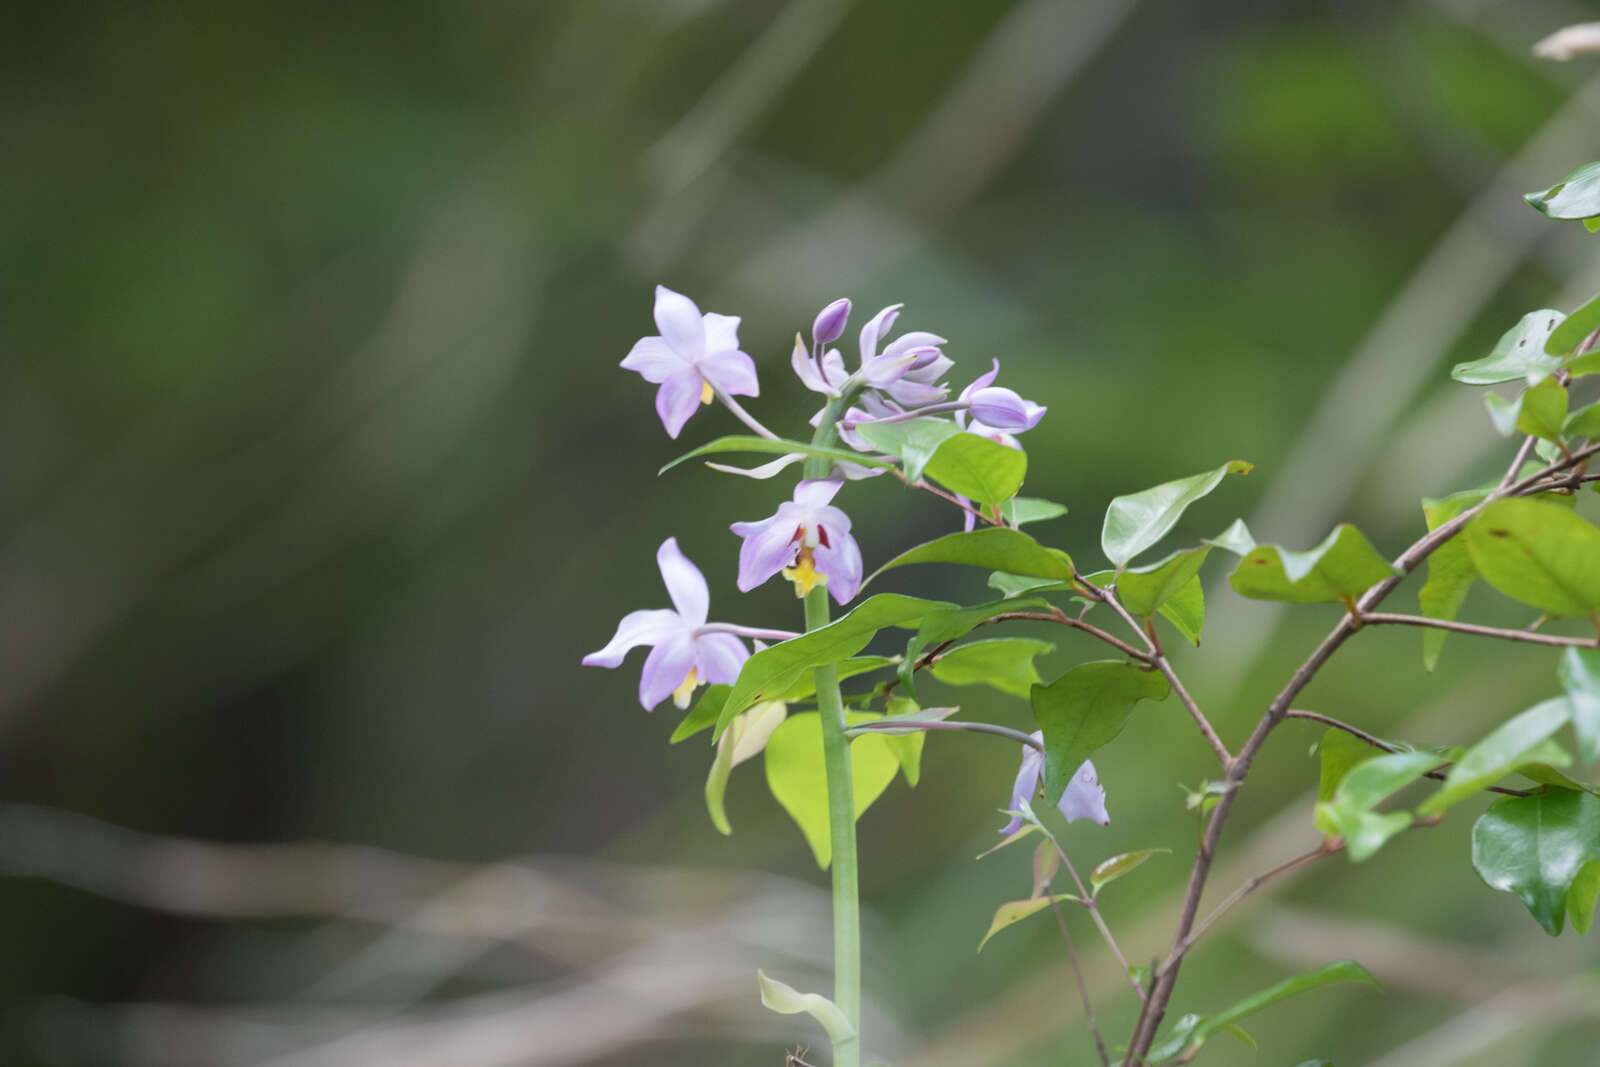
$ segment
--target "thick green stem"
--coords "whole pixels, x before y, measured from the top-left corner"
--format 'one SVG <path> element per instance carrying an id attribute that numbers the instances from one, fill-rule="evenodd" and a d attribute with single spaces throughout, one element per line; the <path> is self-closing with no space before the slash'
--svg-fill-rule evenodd
<path id="1" fill-rule="evenodd" d="M 833 909 L 835 982 L 833 999 L 848 1019 L 858 1035 L 835 1044 L 834 1067 L 858 1067 L 860 1060 L 860 908 L 851 756 L 836 666 L 831 664 L 814 670 L 816 698 L 820 715 L 829 809 Z M 805 625 L 809 632 L 830 622 L 827 587 L 817 586 L 806 595 L 804 603 Z M 823 448 L 833 443 L 837 414 L 843 406 L 843 398 L 829 402 L 812 441 Z M 807 478 L 825 477 L 831 464 L 826 458 L 809 457 L 803 470 Z"/>

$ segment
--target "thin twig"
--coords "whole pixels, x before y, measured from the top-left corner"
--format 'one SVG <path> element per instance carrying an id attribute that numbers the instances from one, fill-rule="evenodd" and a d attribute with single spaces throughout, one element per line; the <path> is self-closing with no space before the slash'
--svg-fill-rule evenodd
<path id="1" fill-rule="evenodd" d="M 1247 879 L 1204 918 L 1169 955 L 1163 969 L 1184 953 L 1210 929 L 1227 911 L 1255 889 L 1272 879 L 1313 861 L 1342 850 L 1344 846 L 1342 842 L 1325 841 L 1322 845 L 1265 872 Z"/>
<path id="2" fill-rule="evenodd" d="M 921 479 L 915 481 L 909 480 L 899 469 L 892 469 L 892 473 L 908 488 L 924 491 L 932 494 L 952 504 L 971 516 L 987 525 L 996 525 L 992 519 L 981 511 L 964 502 L 953 494 L 930 484 Z"/>
<path id="3" fill-rule="evenodd" d="M 1555 646 L 1600 647 L 1600 637 L 1576 637 L 1546 634 L 1521 630 L 1506 629 L 1450 620 L 1391 613 L 1363 613 L 1360 617 L 1363 624 L 1398 625 L 1433 628 L 1518 642 Z"/>
<path id="4" fill-rule="evenodd" d="M 1141 627 L 1116 596 L 1113 590 L 1109 587 L 1100 589 L 1101 597 L 1147 645 L 1148 652 L 1145 658 L 1164 675 L 1203 734 L 1225 772 L 1232 766 L 1233 757 L 1219 735 L 1185 687 L 1161 647 L 1154 630 L 1153 620 L 1147 620 L 1149 626 Z"/>
<path id="5" fill-rule="evenodd" d="M 1027 734 L 1011 728 L 989 723 L 955 720 L 930 720 L 924 721 L 903 720 L 899 721 L 869 721 L 850 724 L 845 733 L 853 735 L 865 732 L 891 732 L 899 730 L 968 732 L 992 735 L 1028 746 L 1043 754 L 1045 750 L 1043 744 Z"/>
<path id="6" fill-rule="evenodd" d="M 1290 709 L 1284 717 L 1318 722 L 1350 734 L 1370 745 L 1388 753 L 1399 753 L 1405 750 L 1341 720 L 1320 713 L 1297 709 Z M 1530 792 L 1489 785 L 1485 791 L 1512 796 L 1524 797 L 1532 795 Z M 1441 781 L 1448 780 L 1442 768 L 1450 764 L 1445 763 L 1440 767 L 1425 773 L 1424 777 Z"/>
<path id="7" fill-rule="evenodd" d="M 995 616 L 989 621 L 1018 620 L 1041 621 L 1065 626 L 1082 631 L 1116 648 L 1126 656 L 1147 664 L 1154 663 L 1151 652 L 1139 650 L 1098 627 L 1066 614 L 1054 606 L 1051 612 L 1010 612 Z"/>
<path id="8" fill-rule="evenodd" d="M 1089 996 L 1088 989 L 1066 922 L 1050 885 L 1046 883 L 1044 891 L 1056 919 L 1069 961 L 1073 969 L 1088 1024 L 1099 1054 L 1102 1067 L 1110 1067 L 1110 1059 L 1100 1031 L 1094 1010 Z"/>
<path id="9" fill-rule="evenodd" d="M 1538 439 L 1532 435 L 1527 435 L 1520 446 L 1507 470 L 1498 484 L 1502 488 L 1507 487 L 1513 482 L 1535 447 Z"/>
<path id="10" fill-rule="evenodd" d="M 1047 834 L 1063 865 L 1067 870 L 1079 892 L 1081 901 L 1088 911 L 1131 985 L 1143 1003 L 1148 995 L 1134 976 L 1125 956 L 1120 948 L 1099 910 L 1096 901 L 1055 837 Z"/>

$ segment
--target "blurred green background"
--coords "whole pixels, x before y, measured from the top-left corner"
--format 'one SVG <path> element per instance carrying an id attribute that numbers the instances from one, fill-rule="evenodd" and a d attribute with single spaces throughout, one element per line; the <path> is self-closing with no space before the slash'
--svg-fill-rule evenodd
<path id="1" fill-rule="evenodd" d="M 1394 554 L 1422 529 L 1417 502 L 1498 473 L 1510 453 L 1448 365 L 1480 354 L 1527 309 L 1573 306 L 1600 287 L 1593 237 L 1543 219 L 1519 200 L 1600 154 L 1600 63 L 1535 61 L 1529 45 L 1600 6 L 1547 0 L 1178 4 L 1114 0 L 504 0 L 479 4 L 37 5 L 11 12 L 0 56 L 0 869 L 0 1062 L 25 1066 L 771 1064 L 821 1033 L 758 1007 L 756 965 L 806 989 L 827 985 L 826 881 L 751 763 L 734 772 L 731 840 L 712 830 L 700 795 L 710 750 L 665 743 L 677 716 L 637 707 L 637 657 L 613 673 L 578 667 L 626 611 L 665 604 L 652 553 L 669 533 L 708 574 L 715 618 L 790 627 L 799 607 L 777 584 L 737 600 L 730 521 L 765 516 L 788 489 L 661 463 L 735 424 L 707 409 L 672 443 L 652 414 L 652 388 L 615 365 L 646 332 L 656 282 L 744 320 L 740 338 L 763 373 L 756 413 L 793 436 L 815 406 L 788 372 L 788 340 L 830 298 L 907 306 L 900 324 L 946 335 L 958 387 L 1001 357 L 1007 383 L 1051 408 L 1029 443 L 1030 491 L 1073 507 L 1042 535 L 1088 559 L 1107 498 L 1239 457 L 1259 465 L 1190 511 L 1177 536 L 1193 541 L 1244 514 L 1259 537 L 1305 547 L 1347 517 Z M 1467 864 L 1472 810 L 1402 838 L 1366 865 L 1330 860 L 1244 906 L 1187 964 L 1173 1012 L 1213 1010 L 1288 973 L 1348 955 L 1370 966 L 1386 988 L 1340 987 L 1283 1006 L 1250 1027 L 1262 1049 L 1211 1045 L 1201 1062 L 1502 1066 L 1600 1062 L 1599 941 L 1545 937 L 1513 897 L 1488 891 Z M 1017 754 L 984 738 L 932 738 L 918 791 L 897 784 L 862 821 L 869 1054 L 917 1066 L 1087 1064 L 1094 1058 L 1054 932 L 1041 917 L 973 951 L 998 903 L 1027 894 L 1027 853 L 971 858 L 995 839 Z M 1552 653 L 1451 640 L 1436 676 L 1421 672 L 1417 633 L 1381 631 L 1356 639 L 1301 701 L 1387 735 L 1460 743 L 1555 689 Z M 1194 837 L 1176 784 L 1204 777 L 1209 756 L 1174 704 L 1145 709 L 1098 761 L 1113 824 L 1073 826 L 1082 865 L 1134 847 L 1172 848 L 1107 893 L 1106 911 L 1136 960 L 1163 950 Z M 1178 663 L 1226 736 L 1238 739 L 1333 616 L 1238 601 L 1213 569 L 1207 642 Z M 1274 737 L 1229 828 L 1211 896 L 1313 845 L 1314 729 L 1289 723 Z M 954 525 L 940 502 L 874 483 L 845 490 L 868 566 Z M 1109 1039 L 1126 1037 L 1134 1005 L 1090 927 L 1072 916 Z M 967 715 L 1028 728 L 1026 704 L 982 690 L 950 690 Z M 980 578 L 910 571 L 893 588 L 979 598 Z M 1480 588 L 1467 617 L 1517 626 L 1518 608 Z M 1057 669 L 1097 651 L 1055 634 Z"/>

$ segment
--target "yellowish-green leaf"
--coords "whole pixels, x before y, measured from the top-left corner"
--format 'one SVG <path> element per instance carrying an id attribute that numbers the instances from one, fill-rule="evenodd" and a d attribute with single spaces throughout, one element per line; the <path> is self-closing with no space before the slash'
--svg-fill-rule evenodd
<path id="1" fill-rule="evenodd" d="M 1091 895 L 1096 896 L 1102 887 L 1132 871 L 1141 865 L 1153 855 L 1171 852 L 1165 848 L 1149 848 L 1116 855 L 1102 862 L 1091 871 Z"/>
<path id="2" fill-rule="evenodd" d="M 843 1011 L 834 1002 L 819 994 L 802 994 L 783 982 L 770 978 L 758 969 L 758 977 L 762 1004 L 770 1010 L 783 1014 L 808 1013 L 822 1025 L 832 1043 L 836 1045 L 855 1036 L 856 1031 Z"/>
<path id="3" fill-rule="evenodd" d="M 772 794 L 800 828 L 820 867 L 826 870 L 831 860 L 831 838 L 821 723 L 817 712 L 790 715 L 771 735 L 765 749 L 766 778 Z M 857 818 L 884 792 L 901 766 L 887 738 L 868 733 L 850 741 L 855 812 Z M 864 713 L 847 713 L 847 723 L 870 721 L 880 716 Z"/>
<path id="4" fill-rule="evenodd" d="M 1527 499 L 1501 499 L 1488 504 L 1465 529 L 1466 544 L 1479 574 L 1496 589 L 1553 617 L 1584 616 L 1600 610 L 1600 530 L 1573 512 L 1553 504 Z"/>
<path id="5" fill-rule="evenodd" d="M 989 928 L 979 943 L 978 952 L 999 931 L 1050 907 L 1054 903 L 1066 902 L 1083 903 L 1082 899 L 1074 895 L 1064 893 L 1010 902 L 1001 905 L 997 910 Z"/>

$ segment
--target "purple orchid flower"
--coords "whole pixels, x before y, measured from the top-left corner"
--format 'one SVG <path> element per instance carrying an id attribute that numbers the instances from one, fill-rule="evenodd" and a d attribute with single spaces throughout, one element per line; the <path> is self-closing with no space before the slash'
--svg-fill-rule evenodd
<path id="1" fill-rule="evenodd" d="M 733 684 L 750 654 L 739 637 L 707 625 L 709 590 L 701 571 L 681 553 L 674 537 L 666 539 L 657 550 L 657 562 L 664 583 L 676 610 L 658 609 L 631 612 L 622 619 L 611 641 L 604 648 L 583 657 L 583 665 L 615 668 L 622 663 L 627 652 L 640 645 L 653 646 L 644 663 L 639 689 L 640 704 L 649 712 L 670 694 L 679 708 L 687 708 L 694 689 L 702 683 Z"/>
<path id="2" fill-rule="evenodd" d="M 1097 773 L 1091 761 L 1085 760 L 1075 771 L 1057 806 L 1068 822 L 1086 818 L 1105 826 L 1109 824 L 1104 788 L 1099 784 Z M 1024 746 L 1022 762 L 1014 784 L 1007 811 L 1018 812 L 1024 802 L 1031 802 L 1038 792 L 1044 767 L 1044 755 L 1033 746 Z M 1022 827 L 1021 815 L 1014 815 L 1000 833 L 1009 835 Z M 1031 735 L 1034 740 L 1043 743 L 1042 730 Z"/>
<path id="3" fill-rule="evenodd" d="M 750 356 L 739 350 L 737 336 L 740 317 L 700 312 L 696 304 L 687 297 L 658 284 L 653 317 L 661 334 L 638 340 L 620 366 L 639 373 L 646 381 L 660 385 L 656 398 L 656 410 L 670 437 L 676 438 L 687 421 L 701 404 L 709 404 L 718 390 L 730 395 L 759 396 L 756 368 Z"/>
<path id="4" fill-rule="evenodd" d="M 991 370 L 979 376 L 960 394 L 960 402 L 965 405 L 965 416 L 959 411 L 956 416 L 956 422 L 969 432 L 984 436 L 1013 448 L 1021 448 L 1012 435 L 1034 428 L 1048 409 L 1023 398 L 1012 390 L 991 385 L 999 373 L 999 360 L 994 360 Z"/>
<path id="5" fill-rule="evenodd" d="M 842 483 L 831 480 L 805 480 L 797 484 L 791 501 L 780 504 L 776 513 L 764 521 L 734 523 L 730 529 L 742 538 L 737 585 L 741 591 L 749 591 L 779 573 L 796 584 L 796 595 L 803 597 L 819 583 L 826 583 L 830 595 L 842 606 L 852 599 L 861 584 L 863 568 L 859 547 L 850 533 L 851 521 L 843 511 L 829 504 Z"/>
<path id="6" fill-rule="evenodd" d="M 852 308 L 851 301 L 846 298 L 840 298 L 825 306 L 814 319 L 812 330 L 814 343 L 820 346 L 830 344 L 842 336 Z"/>
<path id="7" fill-rule="evenodd" d="M 882 390 L 902 405 L 917 406 L 935 403 L 947 396 L 948 389 L 936 383 L 954 364 L 939 351 L 945 339 L 924 331 L 908 332 L 887 345 L 880 354 L 877 348 L 892 329 L 902 305 L 892 305 L 881 310 L 861 328 L 859 341 L 861 362 L 854 381 L 869 389 Z M 791 365 L 806 388 L 830 397 L 843 394 L 851 378 L 837 349 L 828 348 L 817 355 L 797 336 Z M 812 331 L 816 348 L 822 348 L 838 337 L 850 309 L 847 300 L 832 303 L 819 314 Z"/>

